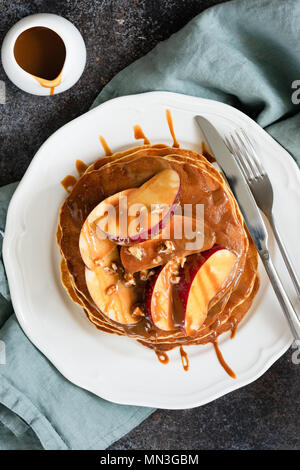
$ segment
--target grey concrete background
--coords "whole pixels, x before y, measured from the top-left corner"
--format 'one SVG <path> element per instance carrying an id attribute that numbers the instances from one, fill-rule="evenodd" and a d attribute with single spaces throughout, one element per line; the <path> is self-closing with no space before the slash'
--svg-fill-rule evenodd
<path id="1" fill-rule="evenodd" d="M 156 44 L 178 30 L 193 17 L 208 7 L 221 2 L 221 0 L 70 0 L 0 0 L 0 41 L 16 21 L 27 15 L 39 12 L 57 13 L 69 19 L 79 28 L 87 44 L 88 59 L 85 71 L 79 82 L 69 91 L 53 97 L 36 97 L 20 91 L 9 81 L 0 66 L 0 80 L 5 80 L 7 96 L 6 105 L 0 105 L 0 186 L 20 179 L 38 148 L 55 130 L 87 110 L 103 86 L 120 70 L 152 49 Z M 299 404 L 300 366 L 292 363 L 292 348 L 262 377 L 249 385 L 200 408 L 182 411 L 158 410 L 139 426 L 113 445 L 111 449 L 300 449 Z"/>

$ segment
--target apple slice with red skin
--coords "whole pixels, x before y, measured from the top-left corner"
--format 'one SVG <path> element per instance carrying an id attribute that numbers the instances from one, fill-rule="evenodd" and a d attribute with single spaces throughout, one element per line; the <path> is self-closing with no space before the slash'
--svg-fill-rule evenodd
<path id="1" fill-rule="evenodd" d="M 187 335 L 191 336 L 197 333 L 207 316 L 210 301 L 224 288 L 230 278 L 230 274 L 233 272 L 237 257 L 233 252 L 218 246 L 216 246 L 211 249 L 203 253 L 190 256 L 184 266 L 180 269 L 179 276 L 180 280 L 174 287 L 173 291 L 174 317 L 175 324 L 181 324 Z"/>
<path id="2" fill-rule="evenodd" d="M 104 217 L 108 206 L 111 205 L 115 207 L 118 205 L 120 198 L 125 196 L 128 197 L 133 192 L 138 190 L 135 188 L 131 188 L 115 194 L 107 198 L 98 204 L 91 212 L 85 221 L 82 227 L 79 239 L 79 248 L 84 264 L 90 269 L 95 269 L 97 262 L 101 262 L 102 258 L 115 248 L 115 243 L 109 240 L 105 234 L 98 228 L 97 223 L 98 219 Z"/>
<path id="3" fill-rule="evenodd" d="M 208 250 L 215 244 L 215 233 L 204 224 L 204 228 L 202 238 L 199 237 L 199 244 L 194 242 L 196 239 L 188 239 L 185 232 L 191 233 L 195 233 L 197 229 L 197 223 L 196 219 L 191 218 L 179 215 L 175 215 L 170 219 L 170 224 L 163 229 L 160 234 L 156 237 L 134 245 L 130 247 L 122 247 L 120 252 L 122 264 L 127 271 L 134 273 L 162 265 L 164 265 L 174 257 L 184 257 L 196 253 Z M 189 248 L 193 241 L 196 248 L 193 249 Z"/>
<path id="4" fill-rule="evenodd" d="M 93 271 L 85 267 L 85 277 L 88 290 L 95 304 L 104 315 L 115 322 L 125 325 L 132 325 L 137 323 L 142 319 L 132 314 L 134 307 L 138 300 L 138 296 L 137 289 L 130 286 L 126 286 L 119 273 L 115 272 L 111 269 L 107 270 L 114 262 L 117 266 L 120 262 L 118 248 L 115 244 L 114 247 L 103 259 L 103 266 L 97 266 Z"/>
<path id="5" fill-rule="evenodd" d="M 183 267 L 180 266 L 177 278 L 177 283 L 172 284 L 171 278 L 165 269 L 169 270 L 168 265 L 170 262 L 158 273 L 157 277 L 149 289 L 147 296 L 147 310 L 150 314 L 154 323 L 158 328 L 169 331 L 179 327 L 184 329 L 187 335 L 191 336 L 196 334 L 202 325 L 206 318 L 210 301 L 224 288 L 236 263 L 236 255 L 232 252 L 221 247 L 216 246 L 211 249 L 200 254 L 195 254 L 188 257 Z"/>
<path id="6" fill-rule="evenodd" d="M 173 321 L 172 282 L 171 283 L 172 276 L 178 272 L 180 265 L 176 260 L 171 260 L 164 266 L 158 270 L 158 271 L 148 282 L 145 295 L 145 303 L 148 314 L 157 328 L 166 331 L 170 331 L 176 329 Z"/>
<path id="7" fill-rule="evenodd" d="M 178 173 L 171 169 L 167 169 L 160 172 L 147 181 L 134 192 L 128 195 L 127 200 L 127 220 L 124 225 L 124 220 L 120 222 L 120 215 L 125 210 L 121 208 L 117 209 L 116 223 L 111 224 L 101 220 L 97 222 L 98 227 L 106 234 L 109 239 L 120 245 L 127 245 L 146 240 L 150 237 L 156 236 L 169 221 L 179 201 L 180 193 L 180 179 Z"/>

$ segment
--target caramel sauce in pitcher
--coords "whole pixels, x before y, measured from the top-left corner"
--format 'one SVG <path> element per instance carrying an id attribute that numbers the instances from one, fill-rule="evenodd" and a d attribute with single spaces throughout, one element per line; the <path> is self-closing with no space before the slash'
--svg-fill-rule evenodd
<path id="1" fill-rule="evenodd" d="M 14 54 L 16 61 L 20 67 L 35 78 L 39 83 L 42 86 L 50 89 L 50 95 L 53 95 L 55 87 L 61 83 L 62 72 L 66 56 L 66 50 L 65 45 L 61 37 L 54 30 L 44 27 L 31 27 L 23 32 L 18 36 L 14 46 Z"/>

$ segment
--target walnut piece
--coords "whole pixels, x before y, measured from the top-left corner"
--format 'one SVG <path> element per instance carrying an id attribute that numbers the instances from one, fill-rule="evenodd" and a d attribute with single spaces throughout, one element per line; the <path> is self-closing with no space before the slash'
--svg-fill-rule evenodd
<path id="1" fill-rule="evenodd" d="M 163 241 L 159 249 L 158 253 L 163 253 L 167 254 L 172 253 L 175 249 L 174 243 L 170 240 Z"/>
<path id="2" fill-rule="evenodd" d="M 125 285 L 126 287 L 135 286 L 136 284 L 135 278 L 134 278 L 133 274 L 126 272 L 124 275 Z"/>
<path id="3" fill-rule="evenodd" d="M 136 246 L 132 246 L 128 248 L 128 252 L 139 260 L 141 260 L 145 253 L 143 248 L 141 247 Z"/>
<path id="4" fill-rule="evenodd" d="M 145 281 L 147 281 L 151 276 L 155 274 L 155 271 L 153 270 L 142 270 L 142 272 L 141 270 L 139 274 L 140 276 L 140 280 Z"/>

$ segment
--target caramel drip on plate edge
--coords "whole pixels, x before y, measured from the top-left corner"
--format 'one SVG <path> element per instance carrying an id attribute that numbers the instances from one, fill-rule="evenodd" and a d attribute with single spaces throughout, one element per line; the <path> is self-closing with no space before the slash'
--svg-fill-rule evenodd
<path id="1" fill-rule="evenodd" d="M 61 184 L 67 192 L 68 193 L 70 193 L 72 190 L 77 181 L 77 179 L 73 176 L 71 175 L 67 175 L 61 182 Z"/>
<path id="2" fill-rule="evenodd" d="M 221 352 L 219 348 L 217 340 L 213 342 L 213 345 L 218 359 L 220 363 L 229 376 L 234 379 L 236 378 L 236 374 L 233 371 L 228 365 L 225 361 Z"/>
<path id="3" fill-rule="evenodd" d="M 155 353 L 159 361 L 163 364 L 168 364 L 169 362 L 169 358 L 167 354 L 168 353 L 163 352 L 159 352 L 155 351 Z"/>
<path id="4" fill-rule="evenodd" d="M 80 160 L 76 160 L 76 169 L 79 175 L 79 177 L 82 176 L 85 172 L 88 166 L 84 162 Z"/>
<path id="5" fill-rule="evenodd" d="M 176 138 L 173 125 L 173 122 L 170 110 L 168 108 L 166 111 L 166 115 L 167 121 L 171 135 L 173 139 L 173 147 L 177 148 L 181 147 L 180 146 Z"/>
<path id="6" fill-rule="evenodd" d="M 111 156 L 112 154 L 111 150 L 106 141 L 104 137 L 100 135 L 99 139 L 102 146 L 105 152 L 106 156 Z"/>
<path id="7" fill-rule="evenodd" d="M 134 131 L 134 138 L 137 140 L 142 139 L 144 140 L 144 144 L 147 145 L 151 143 L 144 133 L 140 125 L 136 125 L 133 127 Z"/>
<path id="8" fill-rule="evenodd" d="M 77 181 L 76 177 L 71 175 L 67 175 L 61 182 L 61 184 L 67 192 L 69 194 L 72 190 Z M 78 173 L 79 177 L 81 177 L 84 173 L 88 167 L 84 162 L 80 160 L 76 160 L 76 169 Z"/>
<path id="9" fill-rule="evenodd" d="M 226 372 L 231 378 L 236 379 L 236 375 L 234 372 L 228 365 L 224 359 L 222 354 L 219 348 L 217 340 L 211 343 L 213 344 L 218 359 L 220 364 Z M 187 353 L 184 350 L 182 346 L 180 346 L 180 354 L 181 358 L 182 366 L 185 371 L 189 371 L 189 361 Z M 158 359 L 161 363 L 165 365 L 169 363 L 169 358 L 166 352 L 161 352 L 155 351 L 155 353 Z"/>
<path id="10" fill-rule="evenodd" d="M 187 353 L 184 350 L 182 346 L 180 346 L 180 353 L 182 365 L 184 370 L 187 371 L 188 371 L 189 367 L 189 361 Z"/>

